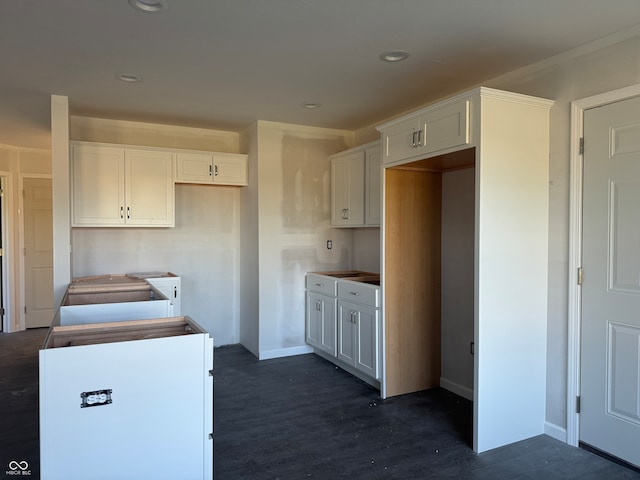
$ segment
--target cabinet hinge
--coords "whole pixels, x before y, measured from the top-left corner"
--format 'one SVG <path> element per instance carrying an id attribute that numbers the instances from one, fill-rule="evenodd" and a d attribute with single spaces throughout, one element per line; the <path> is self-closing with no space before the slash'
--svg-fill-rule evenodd
<path id="1" fill-rule="evenodd" d="M 576 398 L 576 413 L 581 413 L 581 398 L 582 397 L 578 396 Z"/>
<path id="2" fill-rule="evenodd" d="M 577 273 L 577 284 L 581 286 L 583 282 L 583 268 L 581 267 L 579 267 Z"/>
<path id="3" fill-rule="evenodd" d="M 581 137 L 579 141 L 579 154 L 582 155 L 584 154 L 584 137 Z"/>

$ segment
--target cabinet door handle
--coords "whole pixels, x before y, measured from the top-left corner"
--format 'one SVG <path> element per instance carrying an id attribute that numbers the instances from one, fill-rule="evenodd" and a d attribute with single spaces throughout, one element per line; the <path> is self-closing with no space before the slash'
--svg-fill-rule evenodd
<path id="1" fill-rule="evenodd" d="M 315 285 L 319 287 L 323 287 L 324 284 L 320 283 L 315 283 Z"/>
<path id="2" fill-rule="evenodd" d="M 356 292 L 351 291 L 350 294 L 356 296 L 360 295 L 358 294 L 360 293 Z"/>
<path id="3" fill-rule="evenodd" d="M 354 313 L 352 310 L 350 313 L 350 323 L 354 323 Z"/>
<path id="4" fill-rule="evenodd" d="M 174 286 L 174 298 L 177 298 L 177 287 Z"/>
<path id="5" fill-rule="evenodd" d="M 124 218 L 124 208 L 122 205 L 120 208 L 120 217 L 121 219 Z"/>
<path id="6" fill-rule="evenodd" d="M 215 165 L 214 168 L 214 176 L 218 176 L 218 165 Z"/>
<path id="7" fill-rule="evenodd" d="M 130 219 L 131 218 L 130 213 L 131 215 L 131 210 L 129 206 L 127 208 L 127 219 Z"/>
<path id="8" fill-rule="evenodd" d="M 346 208 L 342 210 L 342 219 L 348 220 L 349 218 L 349 210 L 350 209 Z"/>
<path id="9" fill-rule="evenodd" d="M 417 134 L 418 139 L 417 143 L 417 147 L 419 147 L 423 146 L 422 139 L 422 129 L 417 132 L 418 136 Z"/>
<path id="10" fill-rule="evenodd" d="M 212 170 L 212 165 L 209 165 L 209 175 L 212 176 L 213 168 Z"/>
<path id="11" fill-rule="evenodd" d="M 416 131 L 413 131 L 412 138 L 412 147 L 415 148 L 417 147 L 416 140 Z"/>
<path id="12" fill-rule="evenodd" d="M 317 311 L 321 311 L 321 301 L 316 301 L 316 309 Z"/>

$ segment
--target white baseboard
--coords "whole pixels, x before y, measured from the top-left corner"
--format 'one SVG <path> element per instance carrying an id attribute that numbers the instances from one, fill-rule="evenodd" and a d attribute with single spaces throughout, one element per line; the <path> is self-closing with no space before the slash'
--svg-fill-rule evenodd
<path id="1" fill-rule="evenodd" d="M 301 345 L 303 346 L 292 347 L 280 349 L 276 349 L 264 351 L 260 351 L 259 360 L 265 360 L 284 357 L 299 355 L 304 354 L 313 353 L 313 348 L 307 345 Z"/>
<path id="2" fill-rule="evenodd" d="M 567 444 L 567 430 L 554 424 L 545 421 L 544 430 L 545 434 L 562 442 Z"/>
<path id="3" fill-rule="evenodd" d="M 467 387 L 460 385 L 445 378 L 441 377 L 440 380 L 440 387 L 458 395 L 459 395 L 468 400 L 473 401 L 473 390 Z"/>

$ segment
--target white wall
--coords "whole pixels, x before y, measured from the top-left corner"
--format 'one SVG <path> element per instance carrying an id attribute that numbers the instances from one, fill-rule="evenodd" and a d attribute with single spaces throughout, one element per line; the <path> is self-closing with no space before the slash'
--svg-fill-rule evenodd
<path id="1" fill-rule="evenodd" d="M 353 267 L 353 234 L 350 229 L 331 229 L 330 224 L 330 172 L 328 155 L 347 149 L 352 138 L 351 132 L 295 126 L 261 121 L 257 125 L 258 151 L 257 169 L 258 173 L 259 280 L 259 357 L 264 358 L 300 353 L 308 350 L 304 340 L 305 307 L 304 296 L 304 279 L 306 271 L 335 270 Z M 333 240 L 333 250 L 326 250 L 327 239 Z"/>
<path id="2" fill-rule="evenodd" d="M 259 322 L 260 318 L 259 309 L 259 231 L 258 178 L 259 174 L 258 161 L 258 128 L 256 123 L 240 135 L 241 151 L 248 153 L 248 186 L 241 189 L 240 198 L 241 213 L 240 218 L 241 225 L 240 258 L 240 312 L 239 321 L 240 343 L 258 358 L 259 356 Z"/>
<path id="3" fill-rule="evenodd" d="M 216 345 L 230 344 L 239 342 L 240 242 L 240 188 L 185 184 L 176 184 L 176 228 L 74 228 L 72 232 L 73 277 L 92 275 L 148 271 L 170 271 L 182 277 L 182 313 L 191 317 L 212 333 Z M 205 149 L 212 151 L 238 151 L 238 134 L 234 133 L 132 122 L 127 122 L 79 117 L 72 117 L 70 135 L 73 140 L 110 142 L 167 147 Z"/>
<path id="4" fill-rule="evenodd" d="M 610 36 L 541 62 L 486 81 L 482 85 L 499 89 L 551 99 L 556 102 L 551 110 L 550 129 L 549 194 L 549 256 L 547 348 L 547 392 L 546 415 L 549 433 L 561 438 L 566 427 L 567 366 L 568 254 L 569 207 L 570 103 L 575 100 L 640 83 L 640 38 L 636 29 Z M 375 124 L 355 132 L 358 143 L 372 138 Z"/>
<path id="5" fill-rule="evenodd" d="M 635 37 L 600 48 L 598 42 L 584 48 L 495 79 L 487 83 L 488 86 L 552 99 L 556 102 L 552 108 L 550 131 L 549 266 L 547 348 L 547 422 L 561 430 L 566 429 L 567 344 L 568 276 L 569 177 L 570 133 L 570 102 L 596 94 L 635 84 L 640 83 L 640 37 Z"/>
<path id="6" fill-rule="evenodd" d="M 461 169 L 442 173 L 441 276 L 441 386 L 472 400 L 474 384 L 474 359 L 470 350 L 470 344 L 474 338 L 474 259 L 475 185 L 475 168 Z"/>

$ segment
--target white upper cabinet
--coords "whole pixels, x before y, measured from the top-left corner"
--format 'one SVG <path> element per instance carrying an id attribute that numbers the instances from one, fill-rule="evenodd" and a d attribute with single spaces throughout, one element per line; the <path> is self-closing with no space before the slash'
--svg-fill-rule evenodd
<path id="1" fill-rule="evenodd" d="M 247 155 L 242 154 L 210 153 L 178 152 L 176 158 L 176 183 L 192 183 L 246 186 L 248 184 L 247 173 Z"/>
<path id="2" fill-rule="evenodd" d="M 331 160 L 331 202 L 332 206 L 331 215 L 331 225 L 336 226 L 355 226 L 364 224 L 364 196 L 365 162 L 363 150 L 335 155 Z"/>
<path id="3" fill-rule="evenodd" d="M 380 226 L 380 177 L 381 171 L 379 141 L 364 145 L 330 156 L 331 162 L 331 225 L 335 227 L 351 227 Z"/>
<path id="4" fill-rule="evenodd" d="M 72 149 L 72 226 L 78 227 L 107 226 L 119 226 L 173 227 L 174 221 L 173 153 L 164 151 L 139 150 L 113 146 L 82 144 L 73 144 Z"/>
<path id="5" fill-rule="evenodd" d="M 415 157 L 418 158 L 428 154 L 466 145 L 470 143 L 469 120 L 469 100 L 461 100 L 433 108 L 429 108 L 386 125 L 383 132 L 383 142 L 384 150 L 383 163 L 386 164 Z"/>

